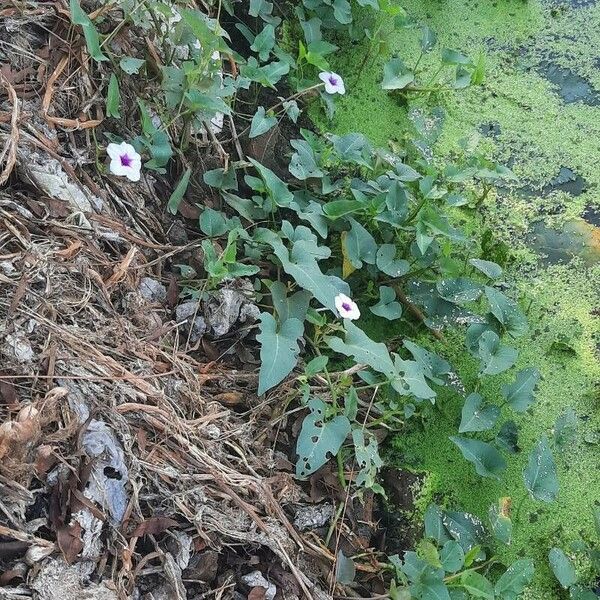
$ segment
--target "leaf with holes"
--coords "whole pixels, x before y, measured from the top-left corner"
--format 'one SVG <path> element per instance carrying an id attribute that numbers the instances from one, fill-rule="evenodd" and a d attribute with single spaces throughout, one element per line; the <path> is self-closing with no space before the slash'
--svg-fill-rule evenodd
<path id="1" fill-rule="evenodd" d="M 260 357 L 261 361 L 259 376 L 258 394 L 261 395 L 282 381 L 293 369 L 297 363 L 299 350 L 298 341 L 302 336 L 304 330 L 303 323 L 297 319 L 291 318 L 284 321 L 277 332 L 277 322 L 270 313 L 261 313 L 260 333 L 257 338 L 261 345 Z"/>
<path id="2" fill-rule="evenodd" d="M 549 447 L 547 438 L 543 436 L 533 449 L 529 457 L 528 463 L 523 473 L 525 484 L 532 497 L 545 502 L 551 502 L 555 500 L 558 493 L 559 486 L 556 473 L 556 468 L 552 454 Z"/>
<path id="3" fill-rule="evenodd" d="M 346 416 L 338 415 L 331 419 L 326 419 L 328 407 L 322 400 L 314 398 L 309 401 L 310 412 L 304 419 L 300 433 L 297 440 L 297 448 L 298 460 L 296 466 L 296 475 L 301 478 L 305 478 L 320 468 L 332 457 L 336 455 L 350 432 L 350 422 Z"/>

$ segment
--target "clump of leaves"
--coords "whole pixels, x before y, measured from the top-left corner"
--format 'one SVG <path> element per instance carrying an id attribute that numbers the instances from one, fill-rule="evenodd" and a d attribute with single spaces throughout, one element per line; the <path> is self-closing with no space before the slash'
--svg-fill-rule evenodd
<path id="1" fill-rule="evenodd" d="M 475 516 L 468 513 L 445 511 L 435 505 L 429 505 L 425 515 L 425 537 L 418 545 L 415 551 L 405 552 L 402 558 L 395 556 L 390 557 L 390 563 L 395 576 L 390 595 L 394 598 L 412 598 L 416 600 L 447 600 L 471 597 L 504 600 L 515 600 L 533 579 L 534 565 L 531 559 L 518 559 L 507 567 L 501 567 L 495 556 L 496 546 L 509 543 L 510 518 L 505 514 L 506 503 L 504 499 L 499 502 L 500 509 L 495 505 L 491 507 L 489 522 L 485 523 Z M 406 591 L 408 596 L 401 595 Z"/>

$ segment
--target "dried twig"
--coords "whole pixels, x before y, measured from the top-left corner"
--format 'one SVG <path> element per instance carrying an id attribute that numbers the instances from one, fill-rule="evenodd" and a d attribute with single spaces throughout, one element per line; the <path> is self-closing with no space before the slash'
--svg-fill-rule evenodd
<path id="1" fill-rule="evenodd" d="M 0 71 L 0 83 L 6 88 L 10 102 L 12 103 L 12 109 L 10 122 L 11 124 L 11 131 L 0 154 L 0 164 L 6 160 L 5 165 L 0 176 L 0 185 L 3 185 L 8 179 L 16 163 L 16 157 L 19 138 L 19 129 L 18 125 L 19 117 L 19 102 L 14 88 L 5 76 Z"/>

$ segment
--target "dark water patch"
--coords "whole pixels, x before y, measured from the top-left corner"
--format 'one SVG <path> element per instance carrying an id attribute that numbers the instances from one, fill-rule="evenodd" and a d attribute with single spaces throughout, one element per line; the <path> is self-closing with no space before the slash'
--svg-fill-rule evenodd
<path id="1" fill-rule="evenodd" d="M 482 135 L 494 139 L 498 139 L 501 133 L 501 125 L 497 122 L 487 122 L 483 123 L 479 126 L 479 130 Z"/>
<path id="2" fill-rule="evenodd" d="M 557 176 L 550 182 L 542 188 L 542 195 L 547 195 L 553 191 L 562 191 L 575 197 L 580 195 L 587 189 L 587 185 L 585 179 L 567 167 L 561 167 Z"/>
<path id="3" fill-rule="evenodd" d="M 582 217 L 586 222 L 597 227 L 600 227 L 600 207 L 595 207 L 589 206 L 583 211 Z"/>
<path id="4" fill-rule="evenodd" d="M 585 78 L 575 73 L 569 69 L 548 61 L 542 61 L 537 68 L 538 72 L 554 85 L 558 94 L 562 99 L 565 104 L 581 102 L 590 106 L 596 106 L 600 104 L 600 95 L 588 82 Z"/>
<path id="5" fill-rule="evenodd" d="M 560 227 L 556 229 L 550 227 L 542 221 L 535 222 L 530 232 L 526 237 L 529 246 L 539 254 L 542 264 L 565 264 L 577 257 L 581 258 L 588 265 L 595 265 L 600 259 L 600 230 L 581 219 L 574 219 L 565 223 Z"/>
<path id="6" fill-rule="evenodd" d="M 569 8 L 577 9 L 588 8 L 597 4 L 597 0 L 544 0 L 544 3 L 554 9 Z"/>
<path id="7" fill-rule="evenodd" d="M 579 196 L 586 191 L 588 187 L 585 179 L 574 171 L 567 167 L 561 167 L 557 176 L 543 186 L 527 185 L 517 189 L 515 193 L 524 198 L 545 197 L 556 191 L 561 191 L 575 197 Z"/>

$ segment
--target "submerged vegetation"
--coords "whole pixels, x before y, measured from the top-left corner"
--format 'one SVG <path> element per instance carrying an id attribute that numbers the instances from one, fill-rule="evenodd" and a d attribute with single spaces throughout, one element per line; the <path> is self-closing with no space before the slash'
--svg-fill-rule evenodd
<path id="1" fill-rule="evenodd" d="M 332 595 L 421 600 L 597 598 L 600 573 L 600 513 L 597 319 L 600 281 L 596 190 L 599 186 L 596 103 L 600 80 L 587 19 L 600 19 L 600 8 L 528 1 L 308 0 L 280 4 L 266 0 L 95 4 L 70 0 L 70 18 L 89 55 L 89 69 L 102 84 L 106 119 L 88 140 L 96 146 L 88 170 L 129 187 L 158 181 L 165 213 L 192 222 L 199 252 L 188 264 L 176 263 L 169 295 L 193 305 L 186 347 L 194 335 L 213 365 L 227 361 L 244 371 L 255 365 L 256 420 L 265 418 L 260 407 L 273 406 L 264 429 L 275 429 L 273 452 L 318 499 L 321 485 L 334 500 L 335 512 L 322 540 L 309 540 L 330 561 L 328 581 Z M 386 513 L 403 512 L 405 527 L 375 550 L 340 543 L 348 506 L 376 504 Z M 246 303 L 238 312 L 244 335 L 222 354 L 211 344 L 203 317 L 233 289 Z M 269 529 L 241 497 L 230 495 L 266 536 Z M 145 44 L 118 43 L 120 30 L 138 31 Z M 394 504 L 395 485 L 410 499 L 401 507 Z M 296 567 L 289 565 L 304 594 L 311 597 Z M 266 583 L 261 597 L 274 598 Z"/>

